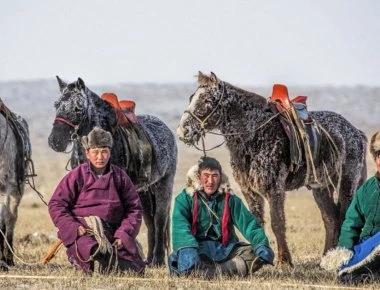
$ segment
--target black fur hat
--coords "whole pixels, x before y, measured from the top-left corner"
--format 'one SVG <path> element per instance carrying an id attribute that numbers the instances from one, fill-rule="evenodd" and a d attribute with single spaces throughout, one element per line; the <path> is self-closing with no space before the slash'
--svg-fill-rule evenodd
<path id="1" fill-rule="evenodd" d="M 370 143 L 370 152 L 374 159 L 376 156 L 376 152 L 379 151 L 380 151 L 380 131 L 376 133 L 372 136 Z"/>
<path id="2" fill-rule="evenodd" d="M 91 148 L 96 148 L 107 147 L 112 148 L 113 140 L 112 136 L 110 132 L 106 131 L 99 127 L 94 127 L 87 136 L 83 136 L 81 139 L 82 144 L 86 150 L 90 149 Z"/>

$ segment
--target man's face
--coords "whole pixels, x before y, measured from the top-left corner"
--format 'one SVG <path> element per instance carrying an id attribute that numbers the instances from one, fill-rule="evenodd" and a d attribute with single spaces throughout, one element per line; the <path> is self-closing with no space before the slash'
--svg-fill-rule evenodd
<path id="1" fill-rule="evenodd" d="M 90 149 L 86 151 L 86 156 L 87 158 L 91 163 L 95 170 L 101 170 L 105 168 L 109 160 L 111 155 L 110 153 L 110 149 L 107 147 L 102 147 L 100 148 L 90 148 Z"/>
<path id="2" fill-rule="evenodd" d="M 200 181 L 205 193 L 210 196 L 216 192 L 220 184 L 220 180 L 221 178 L 219 170 L 215 169 L 203 169 L 199 174 Z"/>
<path id="3" fill-rule="evenodd" d="M 375 159 L 376 169 L 377 167 L 377 171 L 380 175 L 380 152 L 377 152 Z"/>

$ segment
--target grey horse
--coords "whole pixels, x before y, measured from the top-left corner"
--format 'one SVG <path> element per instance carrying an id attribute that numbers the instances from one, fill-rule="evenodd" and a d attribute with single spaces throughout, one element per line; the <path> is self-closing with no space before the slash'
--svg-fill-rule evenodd
<path id="1" fill-rule="evenodd" d="M 0 192 L 0 271 L 7 271 L 9 267 L 14 265 L 13 256 L 13 243 L 14 231 L 18 214 L 18 207 L 23 196 L 27 170 L 26 169 L 26 164 L 31 156 L 31 149 L 27 122 L 22 117 L 15 114 L 9 110 L 0 99 Z"/>
<path id="2" fill-rule="evenodd" d="M 199 72 L 198 79 L 199 87 L 191 97 L 189 106 L 183 115 L 177 130 L 177 134 L 184 143 L 191 145 L 196 144 L 205 132 L 216 130 L 223 136 L 230 154 L 230 161 L 234 177 L 239 185 L 251 211 L 263 224 L 264 202 L 265 198 L 269 203 L 272 229 L 276 238 L 278 247 L 278 254 L 277 261 L 278 265 L 292 265 L 292 261 L 286 240 L 285 212 L 284 208 L 285 192 L 297 189 L 305 185 L 307 166 L 304 157 L 298 170 L 292 171 L 289 150 L 289 140 L 274 112 L 268 109 L 266 99 L 260 95 L 244 90 L 218 79 L 214 73 L 208 76 Z M 321 213 L 326 232 L 324 252 L 336 245 L 341 225 L 347 208 L 355 191 L 366 179 L 366 157 L 367 139 L 364 133 L 356 128 L 340 115 L 329 111 L 316 111 L 311 113 L 313 119 L 327 132 L 331 139 L 324 136 L 321 141 L 321 146 L 318 160 L 315 164 L 316 173 L 325 182 L 312 186 L 312 193 Z"/>
<path id="3" fill-rule="evenodd" d="M 56 116 L 48 141 L 50 147 L 57 152 L 64 152 L 70 143 L 74 143 L 71 164 L 74 167 L 85 161 L 84 149 L 78 140 L 82 135 L 87 135 L 95 125 L 113 133 L 114 141 L 112 151 L 111 162 L 121 167 L 128 173 L 135 184 L 139 183 L 139 178 L 131 168 L 131 158 L 125 150 L 123 143 L 124 137 L 118 127 L 116 113 L 111 104 L 105 101 L 89 89 L 80 77 L 76 82 L 67 84 L 57 76 L 59 87 L 62 94 L 59 100 L 55 102 Z M 148 251 L 147 256 L 148 262 L 154 265 L 163 265 L 165 260 L 165 246 L 168 250 L 169 241 L 170 221 L 169 215 L 174 179 L 177 161 L 177 147 L 174 135 L 168 127 L 158 118 L 150 115 L 138 115 L 137 119 L 150 140 L 152 147 L 153 159 L 150 179 L 145 185 L 137 188 L 141 199 L 144 211 L 143 216 L 148 232 Z"/>

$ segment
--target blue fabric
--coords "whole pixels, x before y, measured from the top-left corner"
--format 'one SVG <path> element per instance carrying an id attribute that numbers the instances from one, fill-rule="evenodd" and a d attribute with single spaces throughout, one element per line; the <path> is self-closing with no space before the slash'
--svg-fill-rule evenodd
<path id="1" fill-rule="evenodd" d="M 189 248 L 184 248 L 180 249 L 177 253 L 175 252 L 174 252 L 169 256 L 168 261 L 169 273 L 177 275 L 186 274 L 192 271 L 200 262 L 200 258 L 199 256 L 198 249 L 193 247 L 187 247 Z"/>
<path id="2" fill-rule="evenodd" d="M 380 231 L 373 236 L 365 240 L 361 243 L 354 246 L 354 250 L 353 248 L 354 253 L 353 257 L 351 259 L 346 265 L 342 266 L 340 270 L 342 270 L 352 266 L 362 261 L 369 255 L 370 255 L 374 248 L 380 245 Z"/>
<path id="3" fill-rule="evenodd" d="M 200 259 L 197 248 L 184 248 L 178 251 L 178 271 L 181 273 L 186 272 L 195 268 L 195 266 L 199 264 L 200 260 Z"/>
<path id="4" fill-rule="evenodd" d="M 242 245 L 248 245 L 240 242 L 236 243 L 229 243 L 225 248 L 221 242 L 212 240 L 205 240 L 207 241 L 203 241 L 199 242 L 199 255 L 203 255 L 212 260 L 218 262 L 225 260 L 237 246 Z"/>
<path id="5" fill-rule="evenodd" d="M 308 118 L 308 113 L 306 107 L 307 106 L 301 103 L 293 103 L 293 105 L 297 111 L 297 113 L 300 119 L 305 120 L 309 119 Z"/>
<path id="6" fill-rule="evenodd" d="M 255 250 L 256 257 L 257 256 L 259 257 L 267 263 L 273 265 L 274 255 L 273 251 L 268 247 L 264 245 L 260 246 Z"/>
<path id="7" fill-rule="evenodd" d="M 224 247 L 221 242 L 210 240 L 199 242 L 199 248 L 192 247 L 188 247 L 180 249 L 176 252 L 174 252 L 170 255 L 168 260 L 169 272 L 172 274 L 185 274 L 191 272 L 200 262 L 200 256 L 204 256 L 211 260 L 216 262 L 220 262 L 227 259 L 233 250 L 238 246 L 249 245 L 241 242 L 235 243 L 231 243 Z"/>

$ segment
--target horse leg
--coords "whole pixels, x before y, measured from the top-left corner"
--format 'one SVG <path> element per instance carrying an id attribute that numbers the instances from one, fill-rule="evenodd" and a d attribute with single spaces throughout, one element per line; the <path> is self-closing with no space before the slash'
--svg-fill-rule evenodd
<path id="1" fill-rule="evenodd" d="M 245 189 L 244 191 L 243 189 L 243 194 L 250 210 L 255 216 L 262 226 L 264 226 L 265 222 L 264 217 L 264 204 L 265 202 L 263 197 L 258 193 L 254 191 L 249 189 Z"/>
<path id="2" fill-rule="evenodd" d="M 274 194 L 268 195 L 268 199 L 269 203 L 271 220 L 271 227 L 276 238 L 278 250 L 278 254 L 277 265 L 280 266 L 284 266 L 286 265 L 293 266 L 290 252 L 287 244 L 286 237 L 285 214 L 284 209 L 285 193 L 282 191 L 278 191 Z"/>
<path id="3" fill-rule="evenodd" d="M 5 241 L 5 236 L 6 238 L 5 231 L 6 233 L 5 222 L 6 217 L 8 214 L 8 210 L 7 206 L 6 193 L 2 192 L 0 194 L 1 201 L 0 204 L 0 256 L 0 271 L 8 271 L 8 268 L 5 259 L 4 254 L 4 250 L 6 246 Z"/>
<path id="4" fill-rule="evenodd" d="M 324 224 L 326 235 L 324 249 L 323 253 L 325 253 L 330 249 L 336 246 L 337 241 L 340 229 L 340 225 L 338 217 L 338 213 L 337 208 L 334 202 L 333 195 L 333 190 L 331 187 L 329 188 L 313 189 L 312 191 L 314 198 L 321 213 Z"/>
<path id="5" fill-rule="evenodd" d="M 142 203 L 143 211 L 143 217 L 147 230 L 148 251 L 147 254 L 147 261 L 150 265 L 153 259 L 153 251 L 155 243 L 154 236 L 155 238 L 154 216 L 154 196 L 149 192 L 151 191 L 145 191 L 147 192 L 140 193 L 140 199 Z"/>
<path id="6" fill-rule="evenodd" d="M 4 254 L 5 262 L 10 266 L 14 266 L 13 253 L 13 244 L 14 232 L 17 219 L 18 215 L 18 207 L 20 203 L 22 195 L 23 189 L 22 187 L 20 193 L 18 188 L 14 186 L 13 192 L 9 196 L 9 207 L 8 205 L 9 210 L 8 214 L 5 219 L 6 235 L 7 244 L 4 248 Z"/>
<path id="7" fill-rule="evenodd" d="M 169 247 L 169 237 L 170 231 L 169 227 L 170 211 L 171 199 L 173 183 L 173 176 L 170 174 L 160 180 L 155 189 L 156 203 L 156 207 L 154 219 L 155 233 L 155 243 L 153 252 L 153 256 L 152 265 L 164 265 L 165 261 L 165 248 L 168 249 Z"/>

